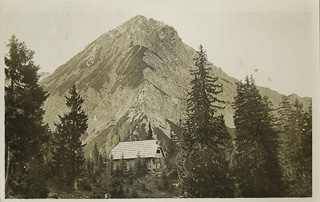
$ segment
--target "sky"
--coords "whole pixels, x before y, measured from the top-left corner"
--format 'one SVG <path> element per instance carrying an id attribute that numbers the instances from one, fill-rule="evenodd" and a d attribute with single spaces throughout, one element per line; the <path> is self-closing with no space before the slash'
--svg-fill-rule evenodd
<path id="1" fill-rule="evenodd" d="M 0 0 L 0 54 L 2 58 L 9 51 L 5 46 L 12 34 L 16 35 L 19 40 L 25 42 L 28 48 L 35 51 L 34 61 L 41 67 L 40 72 L 52 72 L 82 50 L 90 43 L 103 34 L 115 28 L 136 15 L 141 15 L 161 21 L 175 28 L 183 42 L 196 49 L 201 43 L 207 51 L 208 59 L 229 75 L 238 79 L 244 79 L 246 75 L 253 75 L 258 85 L 270 88 L 286 95 L 294 93 L 303 96 L 315 97 L 319 88 L 319 5 L 317 0 L 196 0 L 164 0 L 160 1 L 150 0 L 94 0 L 90 1 L 80 0 L 38 0 Z M 5 66 L 2 61 L 0 65 Z"/>

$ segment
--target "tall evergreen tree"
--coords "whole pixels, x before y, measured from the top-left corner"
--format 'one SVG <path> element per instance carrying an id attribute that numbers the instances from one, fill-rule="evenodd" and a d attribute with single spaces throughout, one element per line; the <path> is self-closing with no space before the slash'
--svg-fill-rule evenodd
<path id="1" fill-rule="evenodd" d="M 308 111 L 304 112 L 302 105 L 296 100 L 294 104 L 290 103 L 287 97 L 283 97 L 279 110 L 279 122 L 278 126 L 280 133 L 280 145 L 279 154 L 285 188 L 285 196 L 311 196 L 311 192 L 312 160 L 311 161 L 312 153 L 312 144 L 311 115 Z"/>
<path id="2" fill-rule="evenodd" d="M 171 133 L 169 141 L 167 148 L 167 150 L 165 159 L 167 168 L 169 172 L 175 172 L 176 174 L 177 168 L 177 135 L 173 133 Z"/>
<path id="3" fill-rule="evenodd" d="M 106 163 L 106 180 L 104 181 L 105 183 L 106 191 L 110 197 L 113 192 L 114 174 L 114 165 L 112 155 L 111 158 L 107 158 Z"/>
<path id="4" fill-rule="evenodd" d="M 111 195 L 112 198 L 123 198 L 124 196 L 123 184 L 124 184 L 126 173 L 127 175 L 127 167 L 126 163 L 124 159 L 124 158 L 123 154 L 120 160 L 119 165 L 114 171 L 112 176 L 113 182 L 113 187 Z"/>
<path id="5" fill-rule="evenodd" d="M 100 172 L 99 172 L 101 168 L 100 167 L 100 154 L 96 143 L 95 142 L 92 158 L 93 162 L 93 166 L 94 172 L 96 175 L 99 175 Z"/>
<path id="6" fill-rule="evenodd" d="M 274 127 L 274 118 L 271 114 L 271 110 L 270 103 L 266 97 L 262 98 L 256 86 L 252 77 L 250 79 L 246 77 L 245 82 L 237 82 L 237 94 L 235 98 L 234 107 L 235 110 L 234 121 L 236 128 L 236 147 L 237 151 L 236 158 L 237 163 L 236 168 L 237 183 L 238 183 L 243 197 L 260 197 L 281 196 L 282 192 L 281 173 L 277 156 L 278 148 L 277 132 Z"/>
<path id="7" fill-rule="evenodd" d="M 47 129 L 43 122 L 44 109 L 43 111 L 42 106 L 48 95 L 38 83 L 39 79 L 38 73 L 39 67 L 35 65 L 33 59 L 34 51 L 29 50 L 23 42 L 19 42 L 13 34 L 7 45 L 10 49 L 8 54 L 5 57 L 5 79 L 9 82 L 5 87 L 5 158 L 6 162 L 5 166 L 6 172 L 5 180 L 6 184 L 6 197 L 10 196 L 28 198 L 46 197 L 48 192 L 46 188 L 44 176 L 35 178 L 31 171 L 34 168 L 45 162 L 41 151 L 48 139 L 47 133 Z"/>
<path id="8" fill-rule="evenodd" d="M 226 159 L 225 150 L 225 142 L 231 141 L 231 136 L 219 127 L 224 127 L 224 120 L 216 116 L 217 110 L 223 108 L 222 104 L 225 103 L 216 96 L 222 92 L 222 85 L 216 84 L 218 77 L 214 78 L 209 75 L 210 68 L 206 67 L 210 64 L 207 60 L 207 55 L 200 44 L 200 49 L 194 59 L 197 69 L 191 72 L 194 78 L 191 82 L 192 88 L 188 95 L 187 106 L 188 117 L 185 124 L 184 134 L 179 137 L 181 152 L 181 162 L 179 162 L 179 180 L 181 185 L 181 192 L 186 197 L 233 197 L 233 183 L 229 174 L 229 167 Z"/>
<path id="9" fill-rule="evenodd" d="M 312 196 L 312 106 L 311 104 L 309 108 L 304 114 L 303 126 L 302 131 L 302 148 L 304 163 L 304 188 L 305 186 L 304 196 Z"/>
<path id="10" fill-rule="evenodd" d="M 153 138 L 153 134 L 151 126 L 151 122 L 149 122 L 148 128 L 148 132 L 146 138 L 148 140 L 152 140 Z"/>
<path id="11" fill-rule="evenodd" d="M 291 193 L 290 188 L 291 187 L 294 180 L 294 178 L 292 174 L 292 170 L 294 167 L 295 162 L 292 161 L 292 156 L 294 153 L 293 151 L 295 148 L 291 146 L 293 140 L 294 141 L 295 141 L 292 135 L 291 134 L 290 120 L 292 108 L 292 104 L 289 102 L 288 98 L 284 96 L 281 101 L 279 111 L 278 109 L 279 119 L 278 127 L 279 135 L 279 160 L 282 170 L 282 179 L 284 187 L 285 195 L 288 196 L 293 196 L 289 193 Z"/>
<path id="12" fill-rule="evenodd" d="M 135 175 L 138 177 L 140 177 L 146 174 L 147 174 L 148 170 L 147 168 L 147 164 L 144 159 L 143 160 L 139 154 L 138 154 L 136 159 L 135 162 L 135 166 L 134 164 L 135 170 Z"/>
<path id="13" fill-rule="evenodd" d="M 75 189 L 77 189 L 77 180 L 81 172 L 82 167 L 84 163 L 83 149 L 80 138 L 85 132 L 88 126 L 87 123 L 88 117 L 84 111 L 81 106 L 84 101 L 81 97 L 76 88 L 74 83 L 69 92 L 71 97 L 66 97 L 66 104 L 70 109 L 71 111 L 63 115 L 63 117 L 59 116 L 60 120 L 60 123 L 56 123 L 56 150 L 53 157 L 54 163 L 59 172 L 64 175 L 60 177 L 66 177 L 68 184 L 73 184 Z"/>

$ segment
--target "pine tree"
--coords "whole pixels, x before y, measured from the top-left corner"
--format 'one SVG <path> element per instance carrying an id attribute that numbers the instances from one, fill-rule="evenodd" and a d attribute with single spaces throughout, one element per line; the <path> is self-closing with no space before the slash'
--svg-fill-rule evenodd
<path id="1" fill-rule="evenodd" d="M 94 149 L 92 155 L 93 164 L 93 168 L 94 172 L 93 170 L 95 176 L 99 176 L 100 170 L 101 169 L 100 162 L 100 154 L 96 143 L 95 142 Z"/>
<path id="2" fill-rule="evenodd" d="M 71 163 L 70 165 L 71 157 L 70 150 L 69 146 L 70 138 L 69 139 L 70 132 L 69 130 L 70 126 L 69 122 L 66 117 L 63 117 L 59 116 L 60 120 L 60 123 L 55 123 L 56 129 L 54 134 L 53 143 L 53 148 L 52 155 L 53 153 L 52 162 L 52 170 L 53 176 L 54 176 L 61 182 L 67 184 L 69 179 L 68 180 L 69 173 L 67 172 L 71 170 Z"/>
<path id="3" fill-rule="evenodd" d="M 146 162 L 142 159 L 141 160 L 141 156 L 138 154 L 136 159 L 135 162 L 135 172 L 136 176 L 140 177 L 141 176 L 145 175 L 147 172 L 148 171 Z"/>
<path id="4" fill-rule="evenodd" d="M 292 120 L 293 106 L 289 101 L 287 97 L 283 97 L 278 111 L 279 115 L 279 126 L 278 124 L 279 132 L 279 156 L 280 164 L 282 168 L 282 179 L 284 186 L 286 196 L 295 196 L 295 192 L 292 187 L 298 183 L 295 176 L 296 170 L 299 166 L 295 160 L 295 151 L 297 148 L 292 146 L 296 143 L 297 136 L 293 133 L 294 129 L 292 127 Z"/>
<path id="5" fill-rule="evenodd" d="M 125 160 L 124 162 L 124 157 L 122 156 L 119 163 L 120 164 L 114 172 L 112 176 L 113 178 L 113 184 L 112 182 L 113 187 L 112 192 L 111 194 L 112 198 L 122 198 L 124 197 L 124 193 L 123 189 L 124 179 L 127 172 L 127 166 Z"/>
<path id="6" fill-rule="evenodd" d="M 216 84 L 218 77 L 214 78 L 209 75 L 210 68 L 206 67 L 210 64 L 207 60 L 206 54 L 201 45 L 195 60 L 195 65 L 197 69 L 191 72 L 194 78 L 191 82 L 192 88 L 188 95 L 187 106 L 188 117 L 185 124 L 185 128 L 182 135 L 178 136 L 179 142 L 180 153 L 179 157 L 180 161 L 179 164 L 179 179 L 181 186 L 181 192 L 186 197 L 232 197 L 234 184 L 231 179 L 229 173 L 229 168 L 225 153 L 225 143 L 231 140 L 231 135 L 221 131 L 225 130 L 221 128 L 224 124 L 224 120 L 215 116 L 218 109 L 222 109 L 224 102 L 218 99 L 217 95 L 222 92 L 222 85 Z"/>
<path id="7" fill-rule="evenodd" d="M 312 160 L 311 161 L 312 153 L 312 143 L 311 114 L 308 112 L 303 112 L 302 105 L 296 100 L 294 104 L 290 103 L 287 97 L 283 97 L 279 111 L 279 118 L 280 142 L 280 147 L 279 152 L 281 167 L 282 165 L 283 180 L 285 188 L 285 196 L 311 196 L 311 192 Z"/>
<path id="8" fill-rule="evenodd" d="M 169 172 L 164 168 L 161 169 L 161 174 L 159 184 L 159 188 L 162 190 L 168 190 L 169 188 L 169 183 L 167 173 Z"/>
<path id="9" fill-rule="evenodd" d="M 177 135 L 173 133 L 171 133 L 169 141 L 165 158 L 167 168 L 169 172 L 175 172 L 176 174 L 177 168 L 177 163 L 176 165 L 177 159 L 176 160 L 177 152 Z"/>
<path id="10" fill-rule="evenodd" d="M 56 150 L 53 157 L 54 163 L 58 168 L 58 171 L 62 174 L 61 178 L 66 177 L 67 181 L 69 185 L 73 184 L 75 189 L 77 189 L 77 180 L 81 172 L 82 167 L 84 163 L 83 151 L 81 142 L 80 138 L 85 132 L 87 128 L 87 123 L 88 117 L 84 111 L 81 106 L 84 101 L 81 97 L 77 91 L 75 83 L 69 91 L 71 97 L 66 97 L 66 105 L 70 108 L 71 112 L 64 114 L 64 117 L 59 116 L 60 120 L 60 123 L 56 124 Z"/>
<path id="11" fill-rule="evenodd" d="M 304 196 L 312 196 L 312 106 L 310 105 L 309 109 L 305 112 L 303 118 L 302 139 L 302 150 L 304 162 L 304 187 L 305 191 L 303 192 Z"/>
<path id="12" fill-rule="evenodd" d="M 105 185 L 106 191 L 110 197 L 113 192 L 113 188 L 114 176 L 113 166 L 114 167 L 112 156 L 111 158 L 107 158 L 106 165 L 106 178 L 104 182 L 105 182 Z"/>
<path id="13" fill-rule="evenodd" d="M 153 134 L 151 126 L 151 122 L 149 122 L 148 128 L 148 132 L 146 138 L 148 140 L 152 140 L 153 138 Z"/>
<path id="14" fill-rule="evenodd" d="M 47 99 L 48 95 L 38 83 L 39 79 L 38 73 L 39 67 L 35 65 L 33 59 L 34 51 L 29 50 L 23 42 L 19 42 L 13 34 L 7 45 L 10 49 L 5 59 L 5 75 L 6 79 L 9 83 L 5 88 L 5 158 L 6 162 L 5 166 L 6 172 L 5 180 L 6 184 L 6 197 L 10 196 L 28 198 L 46 197 L 47 193 L 44 176 L 39 174 L 37 181 L 33 176 L 30 171 L 39 164 L 44 163 L 44 158 L 41 151 L 48 140 L 48 132 L 43 120 L 44 111 L 42 108 L 44 101 Z M 31 192 L 31 186 L 34 191 Z M 36 163 L 36 165 L 31 163 Z"/>
<path id="15" fill-rule="evenodd" d="M 294 174 L 297 181 L 294 185 L 297 188 L 293 188 L 298 191 L 298 195 L 301 195 L 303 192 L 303 174 L 304 176 L 303 169 L 304 163 L 302 145 L 302 131 L 304 122 L 303 117 L 303 108 L 302 104 L 298 102 L 298 100 L 297 99 L 293 105 L 293 109 L 291 112 L 291 121 L 292 131 L 291 129 L 292 134 L 291 134 L 294 139 L 294 143 L 292 146 L 295 148 L 293 152 L 293 161 L 297 163 L 297 167 L 295 167 Z"/>
<path id="16" fill-rule="evenodd" d="M 262 98 L 251 76 L 250 80 L 247 76 L 244 83 L 240 82 L 237 83 L 237 94 L 235 98 L 234 107 L 235 111 L 234 120 L 237 135 L 236 142 L 237 153 L 236 156 L 236 171 L 237 181 L 243 197 L 260 197 L 281 196 L 282 192 L 281 173 L 277 156 L 278 148 L 278 144 L 277 133 L 274 127 L 274 119 L 271 113 L 270 103 L 267 97 Z"/>
<path id="17" fill-rule="evenodd" d="M 120 169 L 119 170 L 122 176 L 124 176 L 126 174 L 127 170 L 127 165 L 125 159 L 124 161 L 124 157 L 123 154 L 120 160 Z"/>

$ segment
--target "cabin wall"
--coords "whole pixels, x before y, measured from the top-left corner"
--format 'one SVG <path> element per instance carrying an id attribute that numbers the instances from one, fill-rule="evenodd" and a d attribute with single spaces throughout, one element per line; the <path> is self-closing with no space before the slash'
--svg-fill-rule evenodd
<path id="1" fill-rule="evenodd" d="M 155 170 L 160 169 L 162 165 L 161 158 L 151 158 L 147 160 L 147 166 L 149 170 Z"/>
<path id="2" fill-rule="evenodd" d="M 160 155 L 160 158 L 147 158 L 143 159 L 145 160 L 147 164 L 147 168 L 150 170 L 153 170 L 160 169 L 162 165 L 161 159 L 162 155 Z M 124 159 L 125 163 L 126 162 L 127 168 L 128 170 L 131 166 L 132 167 L 134 168 L 136 159 Z M 120 166 L 120 160 L 114 160 L 114 169 L 118 169 Z"/>
<path id="3" fill-rule="evenodd" d="M 161 153 L 156 153 L 155 158 L 159 158 L 157 159 L 163 158 L 163 154 Z"/>
<path id="4" fill-rule="evenodd" d="M 127 169 L 131 168 L 129 167 L 134 167 L 135 165 L 135 160 L 137 159 L 126 159 L 124 160 L 127 166 Z M 120 166 L 120 160 L 114 160 L 114 169 L 118 169 Z"/>

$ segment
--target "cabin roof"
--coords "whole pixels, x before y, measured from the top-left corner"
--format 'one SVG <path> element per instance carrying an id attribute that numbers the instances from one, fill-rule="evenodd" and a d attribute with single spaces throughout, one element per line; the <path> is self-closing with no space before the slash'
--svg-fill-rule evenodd
<path id="1" fill-rule="evenodd" d="M 118 160 L 122 158 L 123 155 L 123 159 L 136 159 L 139 154 L 140 158 L 152 158 L 156 156 L 157 149 L 160 148 L 162 155 L 164 154 L 160 145 L 158 145 L 156 140 L 145 140 L 143 141 L 139 141 L 121 142 L 111 150 L 110 157 L 112 154 L 112 156 L 114 160 Z"/>

